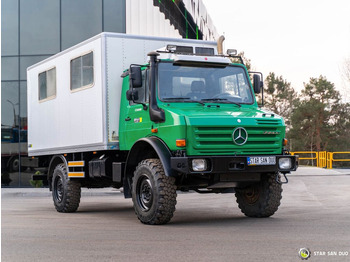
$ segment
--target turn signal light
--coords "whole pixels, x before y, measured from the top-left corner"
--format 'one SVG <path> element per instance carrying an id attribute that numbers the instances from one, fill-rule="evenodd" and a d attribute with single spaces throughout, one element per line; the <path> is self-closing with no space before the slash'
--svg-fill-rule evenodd
<path id="1" fill-rule="evenodd" d="M 288 144 L 288 140 L 287 139 L 283 139 L 283 146 L 287 146 Z"/>
<path id="2" fill-rule="evenodd" d="M 185 147 L 186 145 L 186 140 L 184 139 L 180 139 L 176 140 L 176 146 L 179 147 Z"/>

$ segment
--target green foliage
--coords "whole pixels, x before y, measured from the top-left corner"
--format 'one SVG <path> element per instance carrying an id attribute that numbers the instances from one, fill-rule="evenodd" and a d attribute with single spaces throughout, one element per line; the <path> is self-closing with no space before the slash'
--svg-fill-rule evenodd
<path id="1" fill-rule="evenodd" d="M 36 188 L 40 188 L 43 187 L 43 181 L 41 180 L 30 180 L 30 184 L 34 187 Z"/>
<path id="2" fill-rule="evenodd" d="M 293 108 L 293 102 L 296 96 L 296 92 L 291 86 L 291 84 L 285 80 L 282 76 L 276 76 L 274 72 L 270 72 L 265 81 L 264 98 L 264 106 L 273 112 L 284 117 L 287 128 L 287 132 L 290 128 L 290 116 L 292 112 Z"/>
<path id="3" fill-rule="evenodd" d="M 299 97 L 294 103 L 294 109 L 291 118 L 292 127 L 290 131 L 290 137 L 292 140 L 293 150 L 311 150 L 320 151 L 347 150 L 350 144 L 349 135 L 348 135 L 350 123 L 349 105 L 341 103 L 340 94 L 335 89 L 334 84 L 328 81 L 323 75 L 318 78 L 310 78 L 310 82 L 306 84 Z"/>
<path id="4" fill-rule="evenodd" d="M 32 186 L 36 188 L 40 188 L 43 187 L 43 181 L 41 180 L 31 180 L 29 181 Z M 34 174 L 37 175 L 41 175 L 41 173 L 42 172 L 38 171 Z"/>

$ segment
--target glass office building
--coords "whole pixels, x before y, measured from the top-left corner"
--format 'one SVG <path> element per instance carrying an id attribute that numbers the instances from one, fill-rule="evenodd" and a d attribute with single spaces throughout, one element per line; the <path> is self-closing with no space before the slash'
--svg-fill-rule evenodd
<path id="1" fill-rule="evenodd" d="M 115 32 L 131 34 L 161 36 L 214 40 L 216 36 L 216 31 L 201 0 L 81 0 L 1 0 L 1 33 L 2 37 L 1 54 L 1 163 L 2 186 L 30 186 L 29 181 L 33 173 L 39 171 L 21 166 L 21 158 L 27 156 L 27 93 L 26 68 L 67 48 L 102 32 Z"/>

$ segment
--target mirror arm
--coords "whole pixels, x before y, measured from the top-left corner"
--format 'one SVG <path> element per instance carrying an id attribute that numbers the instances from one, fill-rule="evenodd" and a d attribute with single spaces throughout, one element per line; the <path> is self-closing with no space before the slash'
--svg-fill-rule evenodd
<path id="1" fill-rule="evenodd" d="M 146 104 L 142 102 L 135 102 L 133 103 L 140 104 L 143 106 L 143 110 L 145 110 L 145 112 L 148 108 L 147 104 Z"/>

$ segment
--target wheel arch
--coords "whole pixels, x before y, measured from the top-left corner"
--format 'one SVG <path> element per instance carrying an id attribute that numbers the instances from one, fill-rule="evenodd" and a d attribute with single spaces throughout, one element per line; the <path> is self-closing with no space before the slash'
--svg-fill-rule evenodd
<path id="1" fill-rule="evenodd" d="M 139 162 L 145 159 L 152 158 L 159 158 L 163 166 L 164 171 L 166 176 L 173 176 L 170 162 L 171 154 L 170 150 L 162 140 L 157 137 L 148 137 L 140 139 L 133 145 L 128 154 L 125 166 L 124 175 L 125 173 L 124 180 L 124 194 L 126 198 L 131 198 L 131 182 L 133 175 L 135 169 Z"/>
<path id="2" fill-rule="evenodd" d="M 68 166 L 66 158 L 62 155 L 56 155 L 52 157 L 49 165 L 47 177 L 50 191 L 52 191 L 52 180 L 53 174 L 55 167 L 59 164 L 63 164 L 65 165 L 67 170 L 68 170 Z"/>

